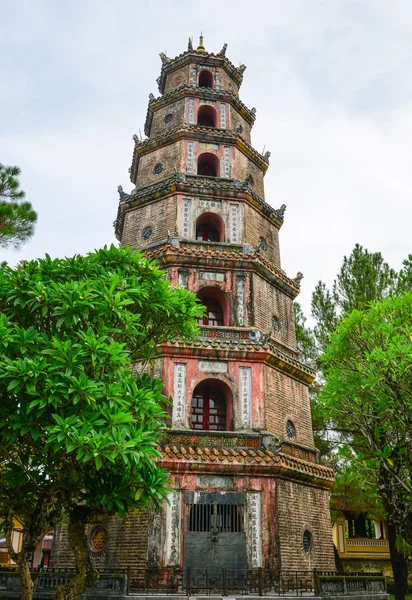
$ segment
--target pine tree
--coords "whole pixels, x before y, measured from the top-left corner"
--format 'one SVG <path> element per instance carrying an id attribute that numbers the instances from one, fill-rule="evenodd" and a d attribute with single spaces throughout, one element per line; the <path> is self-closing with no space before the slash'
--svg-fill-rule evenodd
<path id="1" fill-rule="evenodd" d="M 30 202 L 24 201 L 25 193 L 20 187 L 19 177 L 21 172 L 19 167 L 15 166 L 6 166 L 0 163 L 0 246 L 5 248 L 12 247 L 17 248 L 26 241 L 31 238 L 34 232 L 34 227 L 37 220 L 37 213 L 34 211 Z"/>

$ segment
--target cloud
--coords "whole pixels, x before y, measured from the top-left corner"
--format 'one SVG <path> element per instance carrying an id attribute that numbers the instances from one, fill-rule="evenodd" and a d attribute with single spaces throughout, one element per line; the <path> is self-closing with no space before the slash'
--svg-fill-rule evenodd
<path id="1" fill-rule="evenodd" d="M 87 251 L 114 240 L 112 226 L 118 208 L 117 184 L 131 190 L 127 171 L 131 162 L 132 134 L 143 130 L 149 92 L 157 93 L 156 78 L 160 71 L 159 50 L 173 56 L 185 50 L 189 34 L 195 37 L 203 30 L 207 50 L 217 51 L 228 41 L 228 56 L 234 64 L 247 63 L 241 97 L 248 106 L 257 106 L 257 119 L 252 138 L 257 151 L 265 146 L 272 152 L 270 168 L 266 177 L 266 200 L 275 207 L 285 203 L 288 207 L 281 235 L 282 265 L 293 277 L 298 270 L 304 271 L 301 300 L 308 313 L 311 293 L 318 278 L 330 284 L 344 257 L 357 241 L 372 250 L 379 250 L 395 268 L 409 252 L 412 179 L 408 147 L 412 131 L 410 70 L 411 64 L 412 5 L 407 1 L 365 0 L 288 0 L 224 3 L 213 0 L 201 6 L 185 0 L 173 3 L 162 0 L 154 4 L 124 0 L 119 2 L 90 0 L 55 3 L 50 0 L 31 2 L 8 2 L 2 14 L 0 50 L 7 59 L 0 68 L 0 90 L 1 162 L 22 167 L 22 185 L 40 216 L 35 238 L 18 253 L 1 252 L 1 258 L 13 261 L 45 254 L 61 255 Z"/>

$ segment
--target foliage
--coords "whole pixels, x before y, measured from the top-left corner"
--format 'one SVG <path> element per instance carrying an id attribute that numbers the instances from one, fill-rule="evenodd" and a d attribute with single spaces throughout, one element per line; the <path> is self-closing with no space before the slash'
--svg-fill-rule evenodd
<path id="1" fill-rule="evenodd" d="M 23 200 L 25 196 L 24 191 L 19 189 L 20 184 L 18 179 L 21 171 L 17 166 L 5 166 L 0 163 L 0 246 L 5 247 L 13 246 L 17 248 L 24 242 L 33 236 L 37 215 L 33 209 L 31 203 Z"/>
<path id="2" fill-rule="evenodd" d="M 355 461 L 361 465 L 362 470 L 377 476 L 379 493 L 391 521 L 408 544 L 412 543 L 412 336 L 411 332 L 412 312 L 412 293 L 408 292 L 399 297 L 392 297 L 372 304 L 364 311 L 355 310 L 341 321 L 331 339 L 330 343 L 321 359 L 321 364 L 326 383 L 322 390 L 320 398 L 325 410 L 332 420 L 345 424 L 359 442 L 358 446 L 351 445 Z"/>
<path id="3" fill-rule="evenodd" d="M 333 283 L 332 292 L 327 288 L 324 282 L 318 282 L 312 297 L 312 313 L 316 321 L 314 333 L 321 350 L 325 349 L 329 342 L 331 334 L 335 329 L 341 317 L 355 309 L 363 309 L 370 301 L 377 301 L 402 292 L 412 289 L 412 254 L 404 262 L 403 267 L 398 274 L 385 262 L 380 252 L 372 253 L 356 244 L 350 256 L 344 257 L 341 269 Z"/>
<path id="4" fill-rule="evenodd" d="M 0 275 L 0 455 L 2 463 L 0 482 L 0 514 L 5 515 L 6 527 L 14 515 L 23 523 L 26 542 L 32 540 L 32 545 L 24 549 L 26 560 L 49 526 L 60 518 L 62 510 L 68 511 L 77 542 L 84 542 L 76 526 L 80 520 L 82 525 L 103 515 L 117 514 L 123 516 L 129 511 L 152 503 L 159 504 L 168 492 L 166 474 L 154 460 L 159 454 L 155 445 L 165 417 L 161 381 L 152 379 L 146 372 L 159 345 L 174 337 L 190 340 L 199 334 L 195 318 L 203 312 L 194 294 L 180 287 L 172 288 L 160 269 L 137 252 L 112 246 L 84 256 L 53 260 L 48 256 L 44 259 L 22 263 L 15 269 L 3 265 Z"/>

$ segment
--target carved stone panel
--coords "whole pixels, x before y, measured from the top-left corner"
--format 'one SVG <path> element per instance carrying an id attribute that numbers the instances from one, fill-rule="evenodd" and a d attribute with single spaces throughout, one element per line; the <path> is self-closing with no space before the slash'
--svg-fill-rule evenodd
<path id="1" fill-rule="evenodd" d="M 169 503 L 166 508 L 166 529 L 165 552 L 165 563 L 167 567 L 178 567 L 180 563 L 180 541 L 181 519 L 181 492 L 169 494 Z"/>
<path id="2" fill-rule="evenodd" d="M 187 271 L 183 270 L 179 270 L 178 275 L 178 284 L 185 288 L 188 288 L 188 279 L 189 275 Z"/>
<path id="3" fill-rule="evenodd" d="M 226 128 L 226 105 L 225 103 L 221 103 L 220 106 L 220 127 L 222 128 Z"/>
<path id="4" fill-rule="evenodd" d="M 194 106 L 194 100 L 195 99 L 191 98 L 189 100 L 189 124 L 193 124 L 195 123 Z"/>
<path id="5" fill-rule="evenodd" d="M 222 177 L 226 178 L 230 178 L 231 176 L 231 170 L 230 151 L 230 147 L 226 146 L 224 147 L 223 166 L 223 170 Z"/>
<path id="6" fill-rule="evenodd" d="M 246 284 L 245 277 L 242 275 L 237 275 L 236 279 L 237 313 L 238 326 L 245 326 L 246 322 L 246 292 L 245 294 Z"/>
<path id="7" fill-rule="evenodd" d="M 240 405 L 240 416 L 239 420 L 241 428 L 248 429 L 251 427 L 251 402 L 252 398 L 251 379 L 251 367 L 239 367 L 240 379 L 239 383 Z"/>
<path id="8" fill-rule="evenodd" d="M 192 199 L 184 199 L 182 203 L 182 238 L 189 238 L 191 233 L 192 209 Z"/>
<path id="9" fill-rule="evenodd" d="M 257 568 L 262 566 L 262 558 L 261 507 L 261 494 L 258 492 L 247 492 L 246 496 L 247 514 L 247 521 L 246 525 L 247 533 L 247 542 L 246 544 L 248 568 Z"/>
<path id="10" fill-rule="evenodd" d="M 231 204 L 230 209 L 230 233 L 229 231 L 230 238 L 231 243 L 237 243 L 240 241 L 239 228 L 239 204 Z"/>
<path id="11" fill-rule="evenodd" d="M 214 373 L 226 373 L 228 370 L 228 362 L 219 361 L 203 360 L 199 360 L 198 367 L 199 371 L 204 371 Z"/>
<path id="12" fill-rule="evenodd" d="M 193 173 L 194 171 L 194 142 L 192 141 L 188 141 L 187 144 L 187 150 L 186 169 L 187 173 Z"/>
<path id="13" fill-rule="evenodd" d="M 186 426 L 186 363 L 174 363 L 174 390 L 173 399 L 172 422 L 172 426 Z"/>

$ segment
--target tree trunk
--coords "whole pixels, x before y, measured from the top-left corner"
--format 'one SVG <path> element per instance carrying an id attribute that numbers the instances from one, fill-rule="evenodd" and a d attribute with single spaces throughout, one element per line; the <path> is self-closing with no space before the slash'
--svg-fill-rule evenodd
<path id="1" fill-rule="evenodd" d="M 91 583 L 99 578 L 99 574 L 92 564 L 90 558 L 87 539 L 85 531 L 86 521 L 78 513 L 72 512 L 70 515 L 70 520 L 68 528 L 69 540 L 70 545 L 74 553 L 76 565 L 76 575 L 69 583 L 58 587 L 55 600 L 79 600 L 80 597 Z"/>
<path id="2" fill-rule="evenodd" d="M 26 551 L 24 546 L 20 552 L 16 552 L 13 547 L 12 538 L 13 538 L 14 526 L 13 517 L 5 516 L 3 523 L 4 530 L 6 537 L 6 542 L 9 555 L 12 560 L 16 562 L 20 576 L 21 588 L 21 595 L 20 600 L 32 600 L 33 596 L 33 590 L 34 586 L 31 576 L 29 563 L 32 558 L 32 553 Z"/>
<path id="3" fill-rule="evenodd" d="M 20 600 L 32 600 L 33 594 L 34 585 L 32 580 L 31 575 L 29 564 L 27 559 L 20 556 L 17 560 L 18 572 L 19 570 L 21 585 L 21 593 Z"/>
<path id="4" fill-rule="evenodd" d="M 395 600 L 405 600 L 405 596 L 408 588 L 408 561 L 406 556 L 396 548 L 396 541 L 397 533 L 395 524 L 388 523 L 388 536 L 390 555 L 394 581 L 394 588 Z"/>

